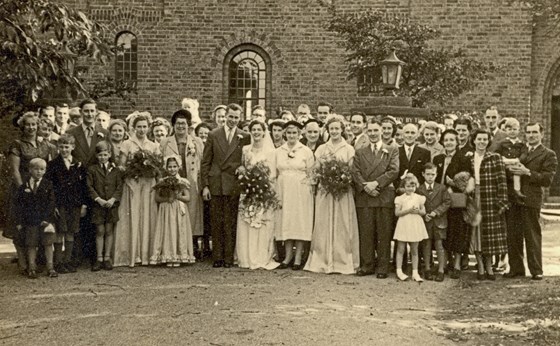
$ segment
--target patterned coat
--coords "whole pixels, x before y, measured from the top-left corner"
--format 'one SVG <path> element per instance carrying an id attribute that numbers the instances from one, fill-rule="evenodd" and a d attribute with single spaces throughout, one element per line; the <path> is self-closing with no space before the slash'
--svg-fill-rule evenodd
<path id="1" fill-rule="evenodd" d="M 492 152 L 486 151 L 480 167 L 480 203 L 482 218 L 480 226 L 482 253 L 485 255 L 494 255 L 507 253 L 507 235 L 505 217 L 505 211 L 508 206 L 508 199 L 505 166 L 500 155 Z M 474 170 L 474 155 L 471 161 Z"/>

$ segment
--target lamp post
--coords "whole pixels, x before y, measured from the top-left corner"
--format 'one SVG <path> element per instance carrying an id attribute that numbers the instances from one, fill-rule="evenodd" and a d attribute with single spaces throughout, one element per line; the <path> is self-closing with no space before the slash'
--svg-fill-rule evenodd
<path id="1" fill-rule="evenodd" d="M 399 85 L 402 73 L 402 66 L 406 63 L 397 58 L 396 54 L 394 49 L 388 56 L 387 58 L 380 62 L 381 68 L 382 70 L 383 86 L 387 93 L 389 93 L 394 96 L 396 96 L 395 90 L 399 89 Z"/>

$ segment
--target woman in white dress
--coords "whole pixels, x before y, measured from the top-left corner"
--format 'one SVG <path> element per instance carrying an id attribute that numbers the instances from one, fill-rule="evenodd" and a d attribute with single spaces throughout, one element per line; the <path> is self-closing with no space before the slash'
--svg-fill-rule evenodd
<path id="1" fill-rule="evenodd" d="M 309 257 L 304 269 L 312 272 L 327 273 L 354 274 L 359 266 L 359 240 L 357 219 L 353 193 L 351 189 L 338 199 L 334 198 L 332 194 L 318 193 L 315 202 L 315 221 Z M 318 165 L 323 161 L 334 158 L 346 162 L 351 166 L 355 152 L 354 148 L 341 137 L 344 132 L 344 119 L 340 117 L 332 117 L 327 121 L 326 126 L 330 136 L 329 141 L 319 147 L 315 153 Z"/>
<path id="2" fill-rule="evenodd" d="M 137 264 L 145 265 L 149 264 L 151 244 L 157 216 L 157 206 L 152 188 L 156 183 L 156 178 L 141 177 L 136 179 L 132 178 L 126 178 L 123 190 L 123 194 L 119 208 L 119 220 L 117 224 L 115 233 L 114 266 L 128 266 L 133 267 Z M 139 114 L 132 122 L 134 132 L 129 139 L 123 142 L 120 150 L 119 165 L 121 169 L 126 170 L 126 164 L 128 156 L 133 154 L 139 150 L 143 150 L 158 154 L 160 153 L 159 145 L 147 139 L 147 134 L 149 130 L 149 117 Z"/>
<path id="3" fill-rule="evenodd" d="M 295 121 L 288 121 L 283 128 L 288 141 L 276 149 L 276 165 L 278 173 L 278 193 L 282 208 L 277 212 L 276 239 L 280 241 L 284 241 L 286 254 L 284 260 L 278 268 L 285 269 L 289 267 L 293 261 L 293 270 L 299 270 L 303 269 L 302 260 L 302 255 L 305 242 L 311 240 L 313 225 L 313 212 L 314 206 L 312 186 L 308 178 L 308 173 L 314 165 L 314 156 L 312 151 L 299 141 L 302 125 Z M 294 244 L 296 248 L 295 255 L 293 250 Z"/>
<path id="4" fill-rule="evenodd" d="M 253 269 L 275 269 L 280 264 L 273 260 L 275 252 L 274 239 L 274 212 L 271 210 L 266 210 L 257 222 L 251 223 L 243 217 L 240 212 L 238 218 L 236 244 L 236 252 L 239 267 Z M 275 149 L 271 141 L 267 141 L 265 137 L 266 125 L 262 122 L 258 120 L 253 120 L 249 125 L 249 129 L 252 139 L 252 144 L 243 147 L 242 152 L 242 162 L 245 167 L 249 167 L 261 162 L 265 164 L 270 170 L 270 174 L 269 178 L 274 181 L 276 177 L 275 158 Z M 244 195 L 240 196 L 240 207 L 242 207 Z"/>

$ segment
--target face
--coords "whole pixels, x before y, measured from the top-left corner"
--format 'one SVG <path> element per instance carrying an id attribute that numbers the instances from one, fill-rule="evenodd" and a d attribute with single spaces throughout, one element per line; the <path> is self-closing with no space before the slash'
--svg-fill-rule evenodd
<path id="1" fill-rule="evenodd" d="M 478 134 L 474 141 L 475 146 L 476 150 L 482 151 L 486 150 L 487 147 L 489 143 L 489 139 L 487 134 L 483 133 L 479 134 Z"/>
<path id="2" fill-rule="evenodd" d="M 328 106 L 319 106 L 317 109 L 317 116 L 318 120 L 324 123 L 325 122 L 326 122 L 327 117 L 330 113 L 330 110 Z"/>
<path id="3" fill-rule="evenodd" d="M 41 179 L 44 175 L 46 171 L 46 165 L 40 164 L 42 165 L 33 166 L 35 167 L 30 168 L 30 174 L 33 179 L 37 180 Z"/>
<path id="4" fill-rule="evenodd" d="M 345 132 L 347 140 L 352 140 L 355 136 L 352 130 L 351 125 L 350 123 L 346 123 L 345 126 L 344 132 Z"/>
<path id="5" fill-rule="evenodd" d="M 513 126 L 510 126 L 506 127 L 505 131 L 508 137 L 509 138 L 513 139 L 518 138 L 519 134 L 519 126 L 515 126 L 517 125 Z"/>
<path id="6" fill-rule="evenodd" d="M 252 114 L 251 120 L 257 120 L 263 122 L 263 123 L 267 121 L 266 120 L 265 111 L 261 109 L 256 109 Z"/>
<path id="7" fill-rule="evenodd" d="M 436 178 L 437 174 L 437 168 L 432 168 L 434 169 L 425 169 L 423 173 L 423 176 L 428 184 L 433 184 Z"/>
<path id="8" fill-rule="evenodd" d="M 60 154 L 63 158 L 68 158 L 71 154 L 75 147 L 75 145 L 71 144 L 64 144 L 60 143 L 62 144 L 58 144 L 58 150 Z"/>
<path id="9" fill-rule="evenodd" d="M 241 111 L 236 111 L 232 109 L 228 109 L 227 113 L 226 114 L 226 125 L 231 129 L 235 128 L 239 123 L 241 118 Z"/>
<path id="10" fill-rule="evenodd" d="M 403 144 L 404 143 L 403 130 L 402 128 L 397 128 L 397 130 L 395 134 L 394 138 L 396 142 L 399 146 Z"/>
<path id="11" fill-rule="evenodd" d="M 148 122 L 143 120 L 137 122 L 134 128 L 135 129 L 135 133 L 138 138 L 145 138 L 149 128 Z"/>
<path id="12" fill-rule="evenodd" d="M 313 122 L 306 125 L 306 131 L 305 135 L 307 139 L 308 143 L 314 143 L 318 141 L 319 137 L 320 129 L 318 124 L 314 122 Z"/>
<path id="13" fill-rule="evenodd" d="M 106 113 L 102 113 L 98 115 L 96 119 L 96 124 L 100 126 L 104 129 L 107 129 L 109 125 L 110 121 L 110 116 Z"/>
<path id="14" fill-rule="evenodd" d="M 423 134 L 424 138 L 427 144 L 432 145 L 436 142 L 437 138 L 437 132 L 432 130 L 433 129 L 429 129 L 425 128 Z"/>
<path id="15" fill-rule="evenodd" d="M 174 160 L 168 160 L 167 165 L 167 171 L 170 175 L 175 176 L 179 171 L 179 167 L 176 161 Z"/>
<path id="16" fill-rule="evenodd" d="M 38 127 L 38 123 L 36 119 L 34 118 L 28 118 L 24 121 L 23 126 L 23 133 L 29 136 L 32 136 L 37 134 Z"/>
<path id="17" fill-rule="evenodd" d="M 282 127 L 278 126 L 272 126 L 272 136 L 273 140 L 277 142 L 282 140 L 283 131 Z"/>
<path id="18" fill-rule="evenodd" d="M 302 123 L 306 122 L 311 117 L 309 108 L 303 107 L 298 107 L 297 113 L 297 117 L 299 122 Z"/>
<path id="19" fill-rule="evenodd" d="M 256 141 L 260 141 L 263 137 L 264 135 L 264 131 L 261 125 L 255 124 L 250 130 L 250 132 L 252 136 Z"/>
<path id="20" fill-rule="evenodd" d="M 161 125 L 154 127 L 153 130 L 154 139 L 159 143 L 161 140 L 162 139 L 167 136 L 167 129 L 164 125 Z"/>
<path id="21" fill-rule="evenodd" d="M 350 120 L 351 125 L 351 129 L 355 136 L 362 134 L 366 127 L 366 123 L 364 121 L 362 116 L 360 115 L 353 115 Z"/>
<path id="22" fill-rule="evenodd" d="M 174 130 L 174 132 L 178 135 L 184 135 L 187 133 L 188 129 L 188 123 L 187 119 L 183 118 L 177 118 L 174 125 L 173 124 Z"/>
<path id="23" fill-rule="evenodd" d="M 46 109 L 42 111 L 42 116 L 45 117 L 46 117 L 54 124 L 56 119 L 55 112 L 55 110 L 53 109 Z"/>
<path id="24" fill-rule="evenodd" d="M 415 144 L 415 142 L 418 136 L 418 131 L 416 127 L 414 126 L 405 126 L 403 129 L 403 135 L 404 141 L 406 145 L 411 145 Z"/>
<path id="25" fill-rule="evenodd" d="M 388 141 L 393 137 L 393 124 L 389 122 L 383 122 L 381 126 L 382 128 L 382 138 L 383 140 Z"/>
<path id="26" fill-rule="evenodd" d="M 287 112 L 282 115 L 282 119 L 286 121 L 290 121 L 295 120 L 295 119 L 292 113 L 291 112 Z"/>
<path id="27" fill-rule="evenodd" d="M 330 124 L 329 123 L 328 129 L 331 139 L 335 140 L 339 140 L 341 138 L 342 134 L 342 126 L 340 122 L 334 122 Z"/>
<path id="28" fill-rule="evenodd" d="M 527 126 L 525 130 L 525 135 L 527 143 L 532 146 L 535 146 L 541 143 L 543 136 L 543 135 L 540 130 L 539 125 L 534 125 L 530 126 Z"/>
<path id="29" fill-rule="evenodd" d="M 455 130 L 458 134 L 458 138 L 461 143 L 465 143 L 467 140 L 470 134 L 469 129 L 468 131 L 468 126 L 463 124 L 458 124 L 455 129 Z"/>
<path id="30" fill-rule="evenodd" d="M 69 108 L 67 107 L 60 107 L 56 109 L 56 122 L 59 124 L 66 124 L 69 118 Z"/>
<path id="31" fill-rule="evenodd" d="M 445 119 L 444 120 L 444 124 L 447 130 L 448 129 L 453 129 L 454 121 L 453 119 L 447 118 Z"/>
<path id="32" fill-rule="evenodd" d="M 97 113 L 96 105 L 94 104 L 85 104 L 81 110 L 82 112 L 82 116 L 84 125 L 89 126 L 91 126 L 95 124 Z"/>
<path id="33" fill-rule="evenodd" d="M 446 134 L 443 140 L 443 145 L 445 150 L 450 153 L 456 150 L 458 143 L 457 144 L 457 139 L 455 135 L 451 133 L 447 133 L 449 134 Z"/>
<path id="34" fill-rule="evenodd" d="M 377 143 L 381 138 L 382 129 L 380 125 L 380 124 L 375 123 L 371 123 L 367 125 L 367 133 L 371 143 Z"/>
<path id="35" fill-rule="evenodd" d="M 290 127 L 286 128 L 285 133 L 288 143 L 292 145 L 298 142 L 299 140 L 299 138 L 300 132 L 298 128 L 294 126 L 288 126 Z"/>
<path id="36" fill-rule="evenodd" d="M 108 150 L 103 150 L 103 151 L 96 153 L 96 157 L 99 163 L 104 164 L 108 162 L 110 158 L 111 155 Z"/>
<path id="37" fill-rule="evenodd" d="M 220 109 L 216 111 L 215 116 L 215 121 L 218 126 L 225 126 L 226 122 L 226 110 L 224 109 Z"/>
<path id="38" fill-rule="evenodd" d="M 49 125 L 43 122 L 40 122 L 37 133 L 40 136 L 47 138 L 51 135 L 53 128 Z"/>
<path id="39" fill-rule="evenodd" d="M 198 137 L 204 142 L 202 143 L 206 143 L 207 137 L 208 139 L 209 130 L 208 128 L 202 127 L 201 127 L 198 132 Z"/>
<path id="40" fill-rule="evenodd" d="M 110 135 L 112 140 L 116 142 L 120 142 L 124 140 L 125 132 L 124 128 L 120 125 L 114 125 L 111 129 Z"/>
<path id="41" fill-rule="evenodd" d="M 82 124 L 83 121 L 82 116 L 80 113 L 79 115 L 71 117 L 71 121 L 78 126 Z"/>
<path id="42" fill-rule="evenodd" d="M 411 181 L 410 181 L 405 184 L 405 191 L 407 194 L 411 194 L 415 192 L 416 188 L 416 183 Z"/>
<path id="43" fill-rule="evenodd" d="M 500 118 L 497 112 L 487 112 L 484 116 L 484 120 L 487 128 L 492 130 L 496 128 Z"/>

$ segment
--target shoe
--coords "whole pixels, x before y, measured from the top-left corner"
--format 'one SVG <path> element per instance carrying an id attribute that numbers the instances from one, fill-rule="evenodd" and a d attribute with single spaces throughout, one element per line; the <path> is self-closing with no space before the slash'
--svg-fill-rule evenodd
<path id="1" fill-rule="evenodd" d="M 536 281 L 540 281 L 543 280 L 543 275 L 539 274 L 535 275 L 533 275 L 531 279 Z"/>
<path id="2" fill-rule="evenodd" d="M 434 280 L 434 276 L 432 272 L 430 271 L 432 270 L 427 270 L 426 272 L 425 270 L 424 278 L 425 280 L 432 281 Z"/>
<path id="3" fill-rule="evenodd" d="M 54 278 L 58 277 L 58 275 L 57 271 L 53 269 L 49 269 L 47 274 L 49 278 Z"/>
<path id="4" fill-rule="evenodd" d="M 110 260 L 106 260 L 104 261 L 103 262 L 103 268 L 104 270 L 108 270 L 109 271 L 113 269 L 112 261 Z"/>
<path id="5" fill-rule="evenodd" d="M 68 273 L 76 273 L 77 271 L 77 267 L 75 265 L 69 263 L 64 265 L 64 267 L 67 269 Z"/>
<path id="6" fill-rule="evenodd" d="M 55 265 L 55 270 L 60 274 L 65 274 L 69 273 L 69 272 L 65 264 L 60 264 L 56 266 Z"/>
<path id="7" fill-rule="evenodd" d="M 482 281 L 486 279 L 486 275 L 484 273 L 480 274 L 482 273 L 477 273 L 477 280 Z"/>
<path id="8" fill-rule="evenodd" d="M 224 263 L 223 266 L 225 268 L 232 268 L 233 266 L 233 264 L 229 263 Z"/>
<path id="9" fill-rule="evenodd" d="M 171 268 L 173 267 L 173 263 L 169 262 L 171 263 L 166 263 L 166 267 Z"/>
<path id="10" fill-rule="evenodd" d="M 378 273 L 376 277 L 379 279 L 385 279 L 389 276 L 385 273 Z"/>
<path id="11" fill-rule="evenodd" d="M 449 274 L 450 278 L 453 279 L 459 279 L 461 275 L 461 271 L 456 269 L 453 269 Z"/>
<path id="12" fill-rule="evenodd" d="M 507 278 L 508 278 L 525 277 L 525 273 L 521 273 L 510 272 L 503 274 L 502 277 Z"/>
<path id="13" fill-rule="evenodd" d="M 494 274 L 492 274 L 486 273 L 486 280 L 495 281 L 496 279 L 496 275 Z"/>
<path id="14" fill-rule="evenodd" d="M 301 264 L 295 264 L 292 266 L 292 270 L 297 271 L 299 271 L 303 269 L 303 265 Z"/>
<path id="15" fill-rule="evenodd" d="M 37 272 L 34 270 L 29 270 L 28 273 L 28 277 L 31 279 L 37 279 L 38 277 Z"/>
<path id="16" fill-rule="evenodd" d="M 372 271 L 368 271 L 360 269 L 356 272 L 356 276 L 361 276 L 359 277 L 370 275 L 374 274 L 373 273 Z"/>
<path id="17" fill-rule="evenodd" d="M 290 265 L 283 262 L 281 262 L 281 264 L 276 268 L 278 269 L 282 269 L 280 270 L 286 269 L 290 267 Z"/>
<path id="18" fill-rule="evenodd" d="M 216 260 L 218 261 L 214 261 L 213 264 L 213 268 L 219 268 L 224 266 L 224 262 L 220 260 Z"/>
<path id="19" fill-rule="evenodd" d="M 522 200 L 524 200 L 526 198 L 526 194 L 525 196 L 521 191 L 515 190 L 514 191 L 514 192 L 517 197 L 518 198 Z"/>
<path id="20" fill-rule="evenodd" d="M 469 270 L 469 264 L 462 264 L 461 266 L 461 270 L 465 271 L 468 270 Z"/>
<path id="21" fill-rule="evenodd" d="M 91 271 L 96 272 L 96 271 L 100 271 L 101 270 L 103 265 L 101 261 L 96 261 L 93 265 L 91 269 Z"/>
<path id="22" fill-rule="evenodd" d="M 436 282 L 443 282 L 444 280 L 444 276 L 445 276 L 443 272 L 438 272 L 435 279 Z"/>
<path id="23" fill-rule="evenodd" d="M 27 269 L 21 269 L 20 272 L 21 275 L 24 276 L 28 276 L 29 274 Z"/>
<path id="24" fill-rule="evenodd" d="M 418 275 L 413 275 L 412 278 L 413 281 L 418 282 L 423 282 L 424 280 Z"/>

